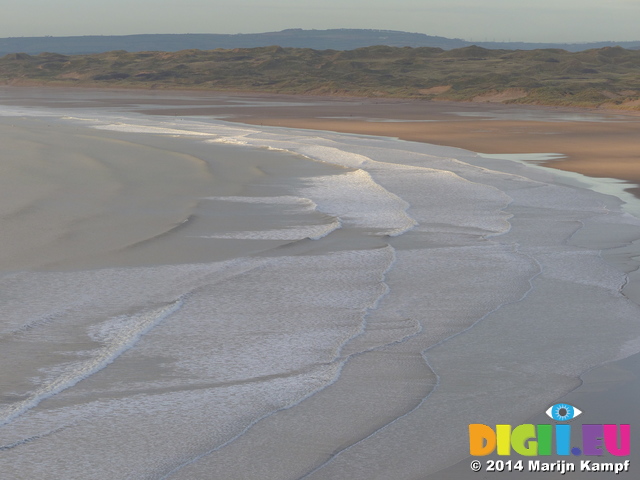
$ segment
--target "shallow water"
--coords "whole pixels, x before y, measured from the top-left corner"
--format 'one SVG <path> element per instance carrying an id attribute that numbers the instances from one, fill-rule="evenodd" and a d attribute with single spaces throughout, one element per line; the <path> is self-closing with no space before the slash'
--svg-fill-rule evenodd
<path id="1" fill-rule="evenodd" d="M 640 238 L 640 221 L 622 210 L 619 198 L 559 183 L 551 173 L 521 164 L 487 160 L 464 150 L 379 138 L 287 129 L 236 126 L 213 119 L 149 117 L 117 107 L 0 107 L 2 228 L 0 354 L 3 363 L 0 396 L 0 470 L 13 479 L 250 478 L 420 478 L 466 456 L 468 423 L 518 423 L 579 385 L 579 375 L 590 368 L 640 351 L 640 308 L 620 293 L 635 265 L 633 240 Z M 603 261 L 603 251 L 620 252 L 615 263 Z"/>
<path id="2" fill-rule="evenodd" d="M 468 117 L 486 117 L 498 120 L 538 121 L 543 122 L 610 122 L 623 121 L 620 117 L 614 114 L 595 114 L 591 112 L 585 114 L 579 113 L 569 113 L 559 112 L 553 115 L 549 115 L 548 111 L 541 110 L 537 111 L 530 109 L 522 109 L 518 110 L 485 112 L 451 112 L 451 114 Z"/>

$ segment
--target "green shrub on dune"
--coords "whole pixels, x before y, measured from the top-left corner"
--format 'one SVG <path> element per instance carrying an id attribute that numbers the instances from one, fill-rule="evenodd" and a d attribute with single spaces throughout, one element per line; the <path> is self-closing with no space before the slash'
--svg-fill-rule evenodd
<path id="1" fill-rule="evenodd" d="M 127 52 L 122 50 L 90 55 L 64 55 L 45 53 L 34 56 L 18 52 L 0 58 L 0 84 L 39 84 L 141 88 L 175 88 L 210 89 L 231 91 L 400 97 L 465 101 L 481 98 L 485 101 L 597 107 L 601 106 L 639 109 L 635 104 L 640 90 L 640 51 L 609 47 L 573 53 L 557 49 L 545 49 L 526 51 L 494 50 L 473 46 L 447 51 L 437 48 L 421 48 L 376 46 L 344 51 L 272 47 L 203 50 L 191 49 L 178 52 Z"/>

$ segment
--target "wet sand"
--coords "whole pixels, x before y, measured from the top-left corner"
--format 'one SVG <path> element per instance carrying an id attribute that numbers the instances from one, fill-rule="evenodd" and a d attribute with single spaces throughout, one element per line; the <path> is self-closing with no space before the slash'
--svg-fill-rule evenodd
<path id="1" fill-rule="evenodd" d="M 545 166 L 594 177 L 615 178 L 631 184 L 626 190 L 640 198 L 640 118 L 635 115 L 617 115 L 600 111 L 509 106 L 485 104 L 415 103 L 398 103 L 381 101 L 333 105 L 320 109 L 306 107 L 286 109 L 282 108 L 260 109 L 252 112 L 250 117 L 245 116 L 229 119 L 255 125 L 269 125 L 370 135 L 379 135 L 462 148 L 477 152 L 502 154 L 519 153 L 561 153 L 567 158 L 540 163 Z M 588 413 L 593 422 L 627 423 L 632 425 L 632 445 L 637 445 L 640 438 L 635 428 L 640 422 L 637 406 L 639 399 L 640 355 L 634 355 L 623 360 L 601 366 L 581 376 L 582 385 L 558 401 L 578 406 Z M 453 466 L 429 476 L 429 480 L 449 480 L 467 478 L 484 478 L 539 477 L 542 473 L 525 471 L 519 472 L 474 473 L 470 468 L 472 456 Z M 549 458 L 535 457 L 542 461 L 553 462 L 560 460 L 579 464 L 585 457 L 562 457 L 555 455 Z M 585 472 L 551 473 L 542 474 L 546 478 L 580 478 Z M 522 423 L 553 423 L 544 413 L 540 413 Z M 632 467 L 639 460 L 633 446 L 631 456 L 622 458 L 605 458 L 604 462 L 631 459 Z M 517 457 L 498 457 L 494 455 L 487 458 L 507 460 Z M 625 293 L 638 302 L 637 295 L 630 291 Z M 596 462 L 604 459 L 590 458 Z M 479 458 L 486 465 L 486 458 Z"/>
<path id="2" fill-rule="evenodd" d="M 484 102 L 440 102 L 415 100 L 267 94 L 237 94 L 178 91 L 136 91 L 97 89 L 2 87 L 2 91 L 11 91 L 17 105 L 76 108 L 113 107 L 154 115 L 215 117 L 223 120 L 254 125 L 265 125 L 392 137 L 407 140 L 461 148 L 482 153 L 560 153 L 567 157 L 543 164 L 550 167 L 595 177 L 614 178 L 640 185 L 640 112 L 625 112 L 597 109 L 539 106 L 512 105 Z M 10 100 L 0 98 L 3 104 L 11 106 Z M 51 101 L 51 92 L 56 92 L 57 101 Z M 632 191 L 639 196 L 638 186 Z"/>
<path id="3" fill-rule="evenodd" d="M 562 153 L 567 158 L 544 163 L 550 167 L 596 177 L 615 178 L 640 185 L 640 116 L 635 113 L 624 113 L 593 109 L 562 108 L 480 103 L 444 102 L 298 97 L 299 105 L 269 105 L 238 109 L 202 105 L 195 108 L 170 108 L 151 111 L 146 113 L 178 115 L 221 115 L 226 120 L 250 124 L 333 131 L 337 132 L 395 137 L 405 140 L 457 147 L 481 153 Z M 258 98 L 291 101 L 297 97 L 285 96 L 266 96 Z M 632 192 L 638 194 L 638 186 Z"/>
<path id="4" fill-rule="evenodd" d="M 640 198 L 640 115 L 595 110 L 491 104 L 384 100 L 298 98 L 301 105 L 255 106 L 241 109 L 205 107 L 147 112 L 178 115 L 219 115 L 225 120 L 255 125 L 264 125 L 391 137 L 446 146 L 451 146 L 488 154 L 555 153 L 563 155 L 558 159 L 539 163 L 544 166 L 594 177 L 619 179 L 629 192 Z M 581 376 L 581 385 L 559 401 L 580 406 L 594 422 L 628 423 L 632 424 L 632 445 L 637 444 L 638 436 L 635 427 L 640 421 L 637 409 L 640 368 L 640 355 L 634 355 L 623 360 L 604 365 Z M 524 472 L 476 473 L 470 470 L 470 457 L 448 468 L 429 476 L 429 480 L 443 480 L 469 478 L 502 478 L 539 476 L 541 474 Z M 553 423 L 541 412 L 521 423 Z M 566 460 L 576 462 L 586 457 L 554 457 L 537 457 L 544 461 Z M 636 301 L 640 298 L 633 289 L 633 281 L 625 293 Z M 543 474 L 546 478 L 564 478 L 565 474 Z M 579 472 L 568 476 L 578 478 L 586 473 Z M 632 462 L 637 462 L 637 456 L 632 450 Z"/>
<path id="5" fill-rule="evenodd" d="M 225 104 L 222 96 L 202 96 L 187 94 L 165 99 L 163 107 L 146 110 L 145 104 L 161 104 L 163 100 L 141 91 L 133 102 L 114 101 L 107 96 L 100 102 L 119 108 L 173 116 L 214 115 L 224 119 L 247 123 L 340 131 L 371 135 L 381 135 L 465 148 L 486 153 L 555 152 L 567 155 L 567 160 L 554 161 L 552 166 L 587 173 L 589 168 L 597 163 L 604 175 L 638 183 L 640 174 L 635 173 L 640 119 L 631 115 L 614 115 L 604 112 L 588 112 L 565 109 L 545 109 L 473 104 L 455 104 L 347 99 L 327 99 L 272 96 L 235 96 Z M 583 376 L 584 385 L 568 395 L 564 400 L 580 407 L 595 421 L 612 421 L 610 396 L 616 396 L 616 421 L 638 425 L 637 400 L 637 380 L 640 376 L 640 360 L 637 355 L 592 371 Z M 438 473 L 428 478 L 509 478 L 509 474 L 497 474 L 493 477 L 471 473 L 466 459 L 451 470 Z M 474 378 L 474 369 L 466 366 L 455 372 L 454 378 L 464 380 L 457 385 L 473 389 L 473 382 L 483 383 L 480 376 Z M 178 152 L 166 152 L 166 156 L 176 156 L 167 165 L 179 160 L 180 166 L 171 176 L 180 172 L 197 174 L 199 168 L 186 158 L 178 158 Z M 154 231 L 169 229 L 189 216 L 179 212 L 176 218 L 159 218 L 159 226 L 152 225 Z M 149 253 L 151 263 L 160 261 L 161 256 L 174 250 L 168 243 Z M 441 352 L 443 363 L 449 364 L 449 357 L 459 357 L 466 347 L 462 344 L 459 351 L 448 354 Z M 92 141 L 112 142 L 111 134 L 96 133 Z M 610 381 L 612 368 L 617 374 L 617 381 L 601 383 L 603 374 Z M 459 404 L 473 409 L 473 399 L 468 396 Z M 370 405 L 374 396 L 367 394 L 360 405 Z M 352 396 L 335 394 L 338 401 L 353 400 Z M 523 376 L 515 370 L 503 372 L 519 379 Z M 246 435 L 249 451 L 253 451 L 252 436 Z M 443 402 L 441 412 L 451 413 L 449 404 Z M 239 446 L 238 458 L 245 462 L 247 457 Z M 371 383 L 377 387 L 380 378 L 378 370 Z M 128 258 L 118 256 L 126 265 L 139 256 Z M 289 444 L 281 444 L 281 448 L 295 448 L 295 439 Z M 81 143 L 78 148 L 79 161 L 84 161 L 82 147 Z M 600 165 L 602 158 L 610 158 L 608 167 Z M 392 398 L 380 398 L 380 404 L 388 405 Z M 198 190 L 193 196 L 207 195 L 212 193 Z M 452 280 L 451 286 L 459 285 L 460 276 Z M 175 258 L 176 264 L 194 259 Z M 76 107 L 92 105 L 76 100 Z M 549 422 L 542 415 L 533 422 Z M 394 372 L 388 372 L 389 379 L 399 378 Z M 260 446 L 265 443 L 266 436 L 258 438 Z M 216 107 L 206 106 L 206 102 L 217 103 Z M 301 411 L 301 423 L 308 417 Z M 361 379 L 362 375 L 356 371 L 354 378 Z M 117 263 L 115 255 L 108 263 Z M 141 172 L 148 168 L 138 164 Z M 238 464 L 231 462 L 230 468 L 236 468 Z M 416 392 L 416 398 L 421 398 L 422 392 Z M 55 138 L 39 138 L 54 142 Z M 7 131 L 7 138 L 16 136 Z M 315 402 L 306 402 L 310 409 Z M 522 372 L 527 371 L 523 360 Z M 62 101 L 60 107 L 70 105 Z M 429 445 L 429 451 L 438 447 Z M 73 179 L 63 179 L 73 184 Z M 488 334 L 485 339 L 496 337 Z"/>
<path id="6" fill-rule="evenodd" d="M 232 94 L 211 92 L 122 90 L 16 87 L 0 87 L 0 91 L 10 91 L 15 100 L 0 98 L 2 104 L 73 108 L 111 107 L 155 115 L 216 117 L 223 120 L 256 125 L 266 125 L 393 137 L 408 140 L 462 148 L 481 153 L 561 153 L 567 158 L 545 163 L 550 167 L 597 177 L 617 178 L 635 184 L 640 184 L 640 112 L 625 112 L 597 109 L 539 106 L 512 105 L 484 102 L 440 102 L 415 100 L 267 94 Z M 52 92 L 56 93 L 56 100 L 52 101 Z"/>
<path id="7" fill-rule="evenodd" d="M 137 136 L 132 141 L 112 132 L 66 126 L 41 120 L 0 117 L 0 143 L 3 149 L 2 174 L 0 178 L 0 215 L 3 227 L 1 234 L 0 271 L 27 270 L 59 270 L 189 263 L 229 259 L 284 244 L 287 240 L 245 240 L 201 238 L 214 231 L 225 232 L 249 222 L 257 228 L 268 222 L 272 228 L 277 217 L 257 218 L 251 209 L 222 204 L 212 211 L 206 200 L 207 196 L 247 194 L 259 195 L 269 188 L 259 184 L 271 175 L 289 171 L 299 163 L 295 157 L 267 151 L 240 151 L 232 146 L 218 144 L 215 155 L 208 154 L 208 147 L 184 140 Z M 305 173 L 316 173 L 310 165 Z M 331 168 L 319 164 L 324 173 Z M 251 190 L 245 186 L 249 181 L 254 185 Z"/>
<path id="8" fill-rule="evenodd" d="M 375 135 L 391 136 L 406 140 L 458 147 L 477 152 L 488 153 L 521 153 L 558 152 L 566 155 L 568 159 L 548 162 L 546 166 L 596 177 L 612 177 L 635 183 L 640 183 L 640 122 L 634 118 L 623 122 L 555 122 L 516 120 L 471 119 L 463 117 L 459 119 L 425 122 L 393 122 L 377 123 L 355 120 L 299 119 L 284 120 L 275 118 L 243 120 L 249 123 L 279 124 L 283 126 Z"/>

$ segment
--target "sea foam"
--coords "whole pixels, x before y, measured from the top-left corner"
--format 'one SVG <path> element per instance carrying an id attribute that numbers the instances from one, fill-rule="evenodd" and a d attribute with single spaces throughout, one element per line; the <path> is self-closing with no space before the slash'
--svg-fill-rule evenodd
<path id="1" fill-rule="evenodd" d="M 19 478 L 86 478 L 86 470 L 77 458 L 91 460 L 95 478 L 353 478 L 412 478 L 432 472 L 465 456 L 468 423 L 504 423 L 530 415 L 575 386 L 578 375 L 591 367 L 635 352 L 640 344 L 640 308 L 619 292 L 628 279 L 625 272 L 603 260 L 601 249 L 627 245 L 640 235 L 640 221 L 621 212 L 616 199 L 558 183 L 523 165 L 498 167 L 470 152 L 396 140 L 300 130 L 242 126 L 211 120 L 153 118 L 110 111 L 94 118 L 68 108 L 61 123 L 110 131 L 134 143 L 148 135 L 199 143 L 205 150 L 226 143 L 240 148 L 280 150 L 297 155 L 300 162 L 323 162 L 344 168 L 334 175 L 282 176 L 268 195 L 214 195 L 198 198 L 202 209 L 225 205 L 275 209 L 289 222 L 256 230 L 253 223 L 198 239 L 291 240 L 261 253 L 219 262 L 62 272 L 15 272 L 0 279 L 5 302 L 0 326 L 3 361 L 17 364 L 5 402 L 0 441 L 2 471 Z"/>

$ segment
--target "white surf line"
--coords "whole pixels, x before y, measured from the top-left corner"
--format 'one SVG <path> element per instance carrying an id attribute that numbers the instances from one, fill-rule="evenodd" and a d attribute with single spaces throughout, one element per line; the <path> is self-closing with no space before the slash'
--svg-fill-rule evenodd
<path id="1" fill-rule="evenodd" d="M 503 199 L 503 204 L 491 212 L 503 212 L 512 203 L 512 199 L 507 193 L 495 186 L 466 178 L 462 173 L 449 170 L 418 165 L 409 165 L 373 159 L 365 155 L 353 152 L 348 148 L 352 146 L 343 142 L 339 147 L 320 146 L 305 144 L 308 148 L 304 151 L 301 147 L 300 153 L 314 160 L 358 169 L 367 173 L 371 181 L 406 204 L 404 209 L 406 216 L 414 220 L 409 213 L 412 206 L 397 194 L 384 185 L 384 178 L 375 171 L 376 167 L 383 168 L 391 168 L 397 171 L 420 171 L 442 175 L 485 188 L 499 194 Z M 503 219 L 506 224 L 501 230 L 483 235 L 484 238 L 499 236 L 510 231 L 511 226 L 507 220 L 513 216 L 509 215 Z M 453 160 L 467 167 L 475 167 L 475 166 L 453 158 L 439 157 L 448 160 Z M 386 156 L 392 156 L 393 152 L 386 147 L 375 147 L 375 149 L 389 151 Z M 403 152 L 424 156 L 430 155 L 405 150 Z M 329 158 L 332 152 L 337 152 L 339 158 Z M 401 235 L 404 231 L 398 233 L 390 234 L 391 237 Z M 492 170 L 476 167 L 481 170 L 492 172 Z M 514 174 L 506 174 L 504 175 L 518 176 Z M 523 179 L 533 181 L 523 176 Z"/>
<path id="2" fill-rule="evenodd" d="M 186 130 L 165 127 L 145 125 L 143 126 L 134 124 L 118 123 L 117 124 L 101 125 L 95 125 L 91 127 L 98 130 L 105 130 L 129 133 L 142 133 L 162 135 L 173 135 L 196 136 L 202 136 L 211 137 L 217 135 L 213 133 L 208 133 Z"/>
<path id="3" fill-rule="evenodd" d="M 177 465 L 157 479 L 160 480 L 165 480 L 173 476 L 181 470 L 186 467 L 197 462 L 203 458 L 209 455 L 219 451 L 238 440 L 257 424 L 266 419 L 276 414 L 293 408 L 301 404 L 306 400 L 316 395 L 337 382 L 341 376 L 342 370 L 348 361 L 354 356 L 364 352 L 356 352 L 345 357 L 341 356 L 341 352 L 344 347 L 354 339 L 362 335 L 366 326 L 366 317 L 370 311 L 376 310 L 381 300 L 391 291 L 386 281 L 386 276 L 392 269 L 396 261 L 395 248 L 389 245 L 381 247 L 389 253 L 390 258 L 385 270 L 381 273 L 379 281 L 383 286 L 383 290 L 369 306 L 365 307 L 362 311 L 363 315 L 363 319 L 359 329 L 355 334 L 344 342 L 336 349 L 336 353 L 334 359 L 323 365 L 335 367 L 335 372 L 333 378 L 324 385 L 288 405 L 283 406 L 265 414 L 262 416 L 251 421 L 245 428 L 232 438 L 213 448 Z M 407 337 L 391 342 L 391 344 L 405 341 Z M 374 347 L 372 351 L 379 347 Z"/>
<path id="4" fill-rule="evenodd" d="M 103 369 L 123 353 L 135 345 L 143 335 L 162 321 L 181 308 L 185 300 L 181 298 L 163 307 L 131 317 L 131 324 L 117 332 L 102 349 L 97 350 L 97 355 L 86 361 L 79 364 L 72 370 L 62 374 L 51 382 L 40 387 L 26 399 L 12 404 L 0 411 L 0 426 L 9 423 L 19 416 L 38 405 L 41 401 L 75 385 L 82 380 Z"/>
<path id="5" fill-rule="evenodd" d="M 334 220 L 330 223 L 309 225 L 303 225 L 280 229 L 266 229 L 255 231 L 248 231 L 238 230 L 231 233 L 221 233 L 213 235 L 199 235 L 195 238 L 247 239 L 297 240 L 307 238 L 314 240 L 318 240 L 328 235 L 335 230 L 342 228 L 342 223 L 339 217 L 327 213 L 320 210 L 317 204 L 308 198 L 287 195 L 283 196 L 263 197 L 221 196 L 204 197 L 205 200 L 210 200 L 257 204 L 287 205 L 304 207 L 304 211 L 314 211 L 330 217 Z"/>
<path id="6" fill-rule="evenodd" d="M 368 322 L 367 318 L 370 312 L 377 310 L 380 304 L 385 297 L 388 296 L 391 290 L 386 280 L 389 273 L 395 265 L 397 260 L 396 249 L 389 244 L 384 248 L 389 254 L 389 258 L 387 266 L 380 276 L 378 280 L 383 289 L 382 293 L 374 300 L 372 304 L 365 309 L 359 331 L 354 335 L 345 341 L 337 350 L 336 359 L 343 359 L 345 362 L 355 355 L 355 353 L 345 356 L 342 353 L 346 346 L 364 335 L 367 331 Z"/>
<path id="7" fill-rule="evenodd" d="M 318 240 L 341 228 L 341 222 L 336 221 L 330 224 L 322 225 L 296 226 L 286 229 L 267 229 L 255 231 L 237 231 L 225 234 L 221 233 L 213 235 L 206 235 L 192 236 L 189 238 L 227 239 L 273 240 L 301 240 L 307 238 L 311 240 Z"/>
<path id="8" fill-rule="evenodd" d="M 156 135 L 217 137 L 221 143 L 226 143 L 225 139 L 260 133 L 260 130 L 245 128 L 231 124 L 227 125 L 219 123 L 212 124 L 207 122 L 187 121 L 164 121 L 152 120 L 148 117 L 134 118 L 130 116 L 112 115 L 104 115 L 98 118 L 85 118 L 66 116 L 60 118 L 60 120 L 75 121 L 81 121 L 94 124 L 86 126 L 100 130 L 108 130 L 129 133 L 139 133 Z"/>
<path id="9" fill-rule="evenodd" d="M 26 438 L 17 441 L 10 444 L 4 445 L 0 445 L 0 452 L 3 451 L 12 449 L 26 444 L 49 436 L 59 432 L 67 428 L 67 426 L 63 426 L 53 430 Z"/>
<path id="10" fill-rule="evenodd" d="M 539 262 L 534 257 L 519 250 L 517 245 L 514 245 L 514 250 L 518 253 L 529 258 L 538 267 L 538 271 L 528 278 L 529 287 L 520 298 L 502 303 L 476 320 L 476 321 L 464 329 L 449 336 L 428 347 L 420 352 L 424 362 L 428 369 L 434 374 L 436 381 L 429 393 L 415 406 L 359 440 L 333 453 L 327 460 L 301 476 L 297 480 L 303 480 L 308 478 L 312 475 L 333 462 L 338 457 L 349 450 L 390 427 L 397 422 L 418 410 L 439 387 L 441 383 L 441 378 L 429 362 L 427 357 L 428 351 L 454 338 L 467 332 L 475 327 L 491 315 L 506 306 L 519 303 L 525 300 L 531 292 L 535 289 L 534 282 L 537 277 L 543 273 L 543 269 Z M 408 338 L 402 342 L 395 343 L 404 343 Z"/>
<path id="11" fill-rule="evenodd" d="M 302 476 L 297 480 L 302 480 L 308 477 L 330 463 L 338 456 L 352 447 L 364 441 L 390 426 L 419 408 L 434 392 L 440 385 L 441 378 L 430 364 L 426 356 L 428 350 L 449 340 L 471 329 L 483 320 L 506 305 L 522 302 L 530 293 L 535 288 L 533 284 L 534 279 L 542 273 L 542 268 L 538 261 L 533 257 L 520 251 L 515 247 L 515 251 L 531 259 L 538 268 L 538 271 L 528 278 L 529 289 L 518 299 L 500 304 L 475 321 L 474 323 L 463 330 L 443 339 L 435 344 L 420 352 L 427 367 L 431 371 L 435 377 L 436 381 L 433 385 L 431 391 L 415 406 L 405 413 L 395 418 L 368 435 L 339 451 L 334 453 L 329 459 Z M 398 340 L 350 354 L 344 358 L 344 363 L 352 358 L 375 351 L 380 351 L 395 345 L 405 343 L 424 332 L 422 324 L 418 322 L 418 330 Z"/>
<path id="12" fill-rule="evenodd" d="M 331 140 L 336 146 L 318 145 L 309 142 L 315 138 L 307 139 L 283 140 L 272 135 L 267 137 L 242 135 L 242 139 L 234 137 L 225 138 L 225 143 L 232 143 L 257 148 L 265 148 L 297 154 L 314 161 L 336 165 L 356 170 L 345 174 L 360 176 L 363 182 L 372 184 L 372 192 L 383 194 L 391 202 L 397 202 L 395 206 L 402 210 L 406 220 L 404 225 L 389 229 L 386 234 L 390 236 L 399 236 L 420 224 L 410 214 L 411 205 L 398 194 L 388 188 L 376 168 L 389 168 L 399 171 L 418 171 L 442 175 L 478 186 L 499 194 L 502 198 L 502 204 L 491 212 L 501 212 L 513 201 L 506 193 L 495 186 L 466 178 L 462 174 L 440 168 L 435 168 L 376 160 L 368 156 L 351 151 L 352 145 Z M 509 232 L 510 226 L 508 221 L 509 215 L 507 219 L 503 218 L 503 224 L 498 230 L 487 233 L 485 237 L 497 236 Z M 461 162 L 457 161 L 462 165 L 475 168 L 479 170 L 492 171 Z M 428 156 L 425 154 L 408 151 L 404 151 L 413 155 Z M 336 212 L 330 212 L 320 209 L 324 213 L 336 215 Z M 377 149 L 387 151 L 388 147 L 377 147 Z M 387 155 L 394 155 L 391 150 Z M 278 144 L 276 148 L 270 144 Z M 258 135 L 265 132 L 255 132 Z"/>

